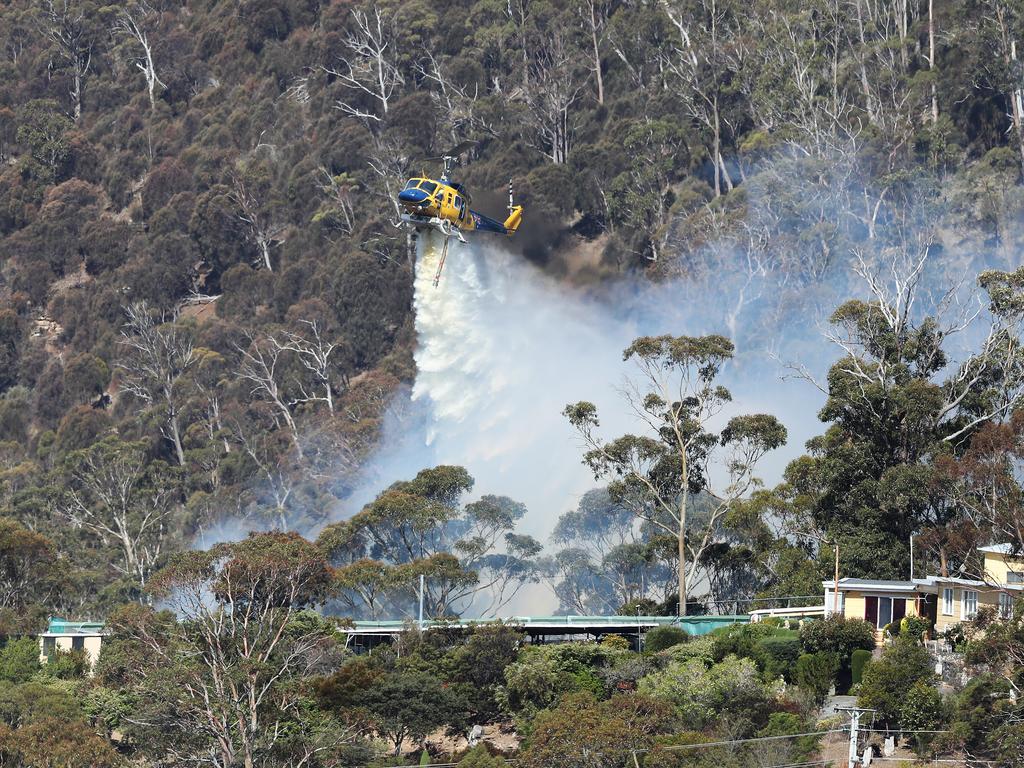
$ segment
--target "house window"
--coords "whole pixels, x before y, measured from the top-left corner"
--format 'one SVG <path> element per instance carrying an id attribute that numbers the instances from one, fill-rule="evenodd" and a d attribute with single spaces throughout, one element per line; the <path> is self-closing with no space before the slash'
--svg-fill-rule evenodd
<path id="1" fill-rule="evenodd" d="M 978 606 L 978 592 L 976 591 L 967 590 L 963 592 L 963 619 L 969 619 L 973 618 L 977 614 Z"/>
<path id="2" fill-rule="evenodd" d="M 881 629 L 892 622 L 893 598 L 889 597 L 878 597 L 878 613 L 877 628 Z"/>
<path id="3" fill-rule="evenodd" d="M 1012 571 L 1008 571 L 1007 576 L 1007 584 L 1024 584 L 1024 574 L 1017 572 Z"/>
<path id="4" fill-rule="evenodd" d="M 48 659 L 53 657 L 56 652 L 56 639 L 53 637 L 43 637 L 43 655 L 47 657 Z"/>
<path id="5" fill-rule="evenodd" d="M 1008 619 L 1012 617 L 1013 613 L 1013 597 L 1008 593 L 1002 591 L 999 595 L 999 614 L 1000 618 Z"/>
<path id="6" fill-rule="evenodd" d="M 942 605 L 942 611 L 943 615 L 952 616 L 954 612 L 954 594 L 952 588 L 943 588 L 942 595 L 943 600 Z"/>
<path id="7" fill-rule="evenodd" d="M 84 651 L 84 637 L 76 636 L 72 638 L 72 651 Z"/>

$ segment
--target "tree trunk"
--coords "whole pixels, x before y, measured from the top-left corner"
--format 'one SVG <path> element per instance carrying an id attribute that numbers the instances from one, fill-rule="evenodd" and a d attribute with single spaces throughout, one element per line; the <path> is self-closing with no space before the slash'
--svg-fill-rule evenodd
<path id="1" fill-rule="evenodd" d="M 685 541 L 685 505 L 681 505 L 681 512 L 682 522 L 678 537 L 678 556 L 679 560 L 678 579 L 679 594 L 678 609 L 678 614 L 681 618 L 686 615 L 686 581 L 685 570 L 686 564 Z"/>
<path id="2" fill-rule="evenodd" d="M 604 98 L 600 54 L 597 34 L 596 11 L 593 1 L 590 5 L 591 15 L 591 24 L 592 42 L 594 58 L 594 68 L 596 80 L 597 94 L 597 99 L 599 104 L 603 104 Z"/>
<path id="3" fill-rule="evenodd" d="M 935 66 L 935 39 L 934 16 L 934 0 L 929 0 L 928 9 L 929 64 L 929 69 L 933 76 L 931 87 L 931 115 L 933 125 L 937 123 L 939 115 L 937 96 L 937 87 L 934 80 Z"/>
<path id="4" fill-rule="evenodd" d="M 720 170 L 718 164 L 718 158 L 720 154 L 720 131 L 718 110 L 716 101 L 713 111 L 713 139 L 712 162 L 714 170 L 714 190 L 716 198 L 721 196 L 721 185 Z"/>
<path id="5" fill-rule="evenodd" d="M 1022 168 L 1024 168 L 1024 100 L 1019 82 L 1015 82 L 1015 87 L 1012 92 L 1011 96 L 1012 108 L 1012 121 L 1017 135 L 1018 145 L 1018 150 L 1021 156 Z M 1017 61 L 1016 42 L 1014 39 L 1010 44 L 1011 60 L 1015 65 Z M 1010 70 L 1016 74 L 1016 68 L 1014 65 Z"/>
<path id="6" fill-rule="evenodd" d="M 273 272 L 270 257 L 270 251 L 268 239 L 264 237 L 260 237 L 258 241 L 264 264 L 268 272 Z"/>
<path id="7" fill-rule="evenodd" d="M 74 68 L 72 95 L 74 106 L 73 112 L 74 118 L 74 122 L 77 123 L 81 117 L 82 105 L 81 99 L 82 85 L 82 76 L 79 68 L 76 64 Z"/>
<path id="8" fill-rule="evenodd" d="M 175 449 L 176 456 L 180 466 L 184 466 L 185 460 L 181 438 L 177 412 L 171 405 L 169 408 L 168 423 L 170 432 L 170 436 Z"/>

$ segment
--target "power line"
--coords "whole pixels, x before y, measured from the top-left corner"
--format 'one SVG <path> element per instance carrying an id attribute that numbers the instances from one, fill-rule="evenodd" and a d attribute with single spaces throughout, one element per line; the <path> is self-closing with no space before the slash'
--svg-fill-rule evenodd
<path id="1" fill-rule="evenodd" d="M 816 736 L 821 736 L 834 733 L 841 733 L 846 732 L 846 728 L 839 728 L 822 731 L 748 738 L 715 742 L 709 742 L 685 745 L 675 745 L 663 747 L 666 750 L 679 750 L 712 747 L 717 746 L 727 746 L 737 744 L 760 742 L 793 738 Z M 638 752 L 646 752 L 651 750 L 635 750 Z"/>
<path id="2" fill-rule="evenodd" d="M 835 733 L 843 733 L 848 729 L 842 728 L 821 731 L 758 737 L 684 745 L 671 745 L 660 748 L 669 751 L 733 745 L 803 737 L 820 736 Z M 826 764 L 832 761 L 810 761 L 801 763 L 790 763 L 772 766 L 766 766 L 762 768 L 808 768 L 812 766 Z M 458 763 L 432 763 L 430 768 L 454 768 Z M 507 764 L 515 763 L 519 760 L 512 758 L 500 758 Z M 392 766 L 382 766 L 379 768 L 409 768 L 408 765 L 394 765 Z M 629 750 L 637 754 L 648 753 L 650 749 Z"/>

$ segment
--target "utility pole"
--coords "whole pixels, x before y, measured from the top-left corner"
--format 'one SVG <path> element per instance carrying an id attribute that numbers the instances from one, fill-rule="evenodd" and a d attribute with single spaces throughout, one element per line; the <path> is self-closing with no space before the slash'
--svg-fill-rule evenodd
<path id="1" fill-rule="evenodd" d="M 914 536 L 912 533 L 909 538 L 910 554 L 910 580 L 913 581 L 914 579 Z"/>
<path id="2" fill-rule="evenodd" d="M 851 716 L 849 748 L 848 753 L 848 764 L 847 768 L 856 768 L 863 763 L 857 752 L 858 742 L 858 734 L 861 715 L 868 712 L 874 712 L 877 710 L 853 707 L 836 707 L 837 712 L 843 711 L 850 712 Z"/>
<path id="3" fill-rule="evenodd" d="M 858 761 L 857 747 L 857 743 L 859 720 L 861 714 L 859 710 L 852 710 L 851 716 L 850 736 L 848 758 L 848 768 L 855 768 Z"/>
<path id="4" fill-rule="evenodd" d="M 420 631 L 424 630 L 424 620 L 423 616 L 424 604 L 425 576 L 422 573 L 419 578 L 419 599 L 418 622 Z"/>
<path id="5" fill-rule="evenodd" d="M 834 544 L 834 583 L 833 606 L 833 614 L 840 614 L 839 603 L 839 545 L 837 540 Z"/>

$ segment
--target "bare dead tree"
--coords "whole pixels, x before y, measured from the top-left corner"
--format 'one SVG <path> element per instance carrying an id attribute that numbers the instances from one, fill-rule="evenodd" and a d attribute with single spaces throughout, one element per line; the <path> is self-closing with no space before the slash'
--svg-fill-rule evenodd
<path id="1" fill-rule="evenodd" d="M 537 137 L 536 148 L 557 164 L 566 163 L 571 146 L 576 126 L 572 111 L 581 96 L 583 88 L 579 73 L 577 53 L 566 39 L 565 32 L 556 28 L 539 49 L 530 64 L 531 82 L 524 95 L 528 108 L 534 119 Z"/>
<path id="2" fill-rule="evenodd" d="M 346 52 L 338 57 L 338 67 L 322 67 L 323 71 L 337 78 L 348 89 L 354 92 L 357 98 L 352 100 L 340 99 L 335 103 L 335 108 L 368 124 L 379 123 L 388 112 L 391 100 L 397 88 L 406 82 L 398 65 L 399 57 L 395 16 L 374 5 L 371 13 L 355 8 L 351 16 L 353 25 L 343 41 Z M 359 98 L 367 98 L 375 103 L 382 115 L 359 106 Z"/>
<path id="3" fill-rule="evenodd" d="M 840 61 L 842 22 L 837 0 L 830 0 L 821 7 L 809 7 L 798 14 L 771 12 L 766 16 L 751 20 L 752 30 L 762 42 L 753 49 L 758 64 L 744 69 L 743 85 L 751 104 L 751 115 L 766 133 L 782 132 L 786 137 L 786 143 L 804 154 L 822 157 L 847 149 L 850 142 L 855 141 L 860 125 L 850 119 L 851 106 L 846 89 L 840 83 Z M 777 70 L 790 86 L 786 89 L 766 88 L 756 81 L 760 72 Z"/>
<path id="4" fill-rule="evenodd" d="M 296 478 L 293 467 L 286 456 L 274 448 L 265 430 L 245 428 L 237 419 L 232 421 L 231 432 L 235 441 L 254 464 L 263 480 L 262 490 L 269 494 L 277 527 L 283 531 L 288 531 L 288 503 L 293 494 L 296 484 Z"/>
<path id="5" fill-rule="evenodd" d="M 303 383 L 299 382 L 300 399 L 293 402 L 324 402 L 333 416 L 335 409 L 333 386 L 333 365 L 332 356 L 340 346 L 338 340 L 330 341 L 325 337 L 322 321 L 314 319 L 297 321 L 306 329 L 304 334 L 285 332 L 283 346 L 296 354 L 303 367 L 312 375 L 321 394 L 307 390 Z"/>
<path id="6" fill-rule="evenodd" d="M 59 58 L 70 68 L 72 80 L 70 92 L 73 106 L 73 117 L 76 123 L 81 118 L 84 84 L 84 80 L 90 69 L 96 41 L 92 27 L 93 20 L 82 2 L 75 0 L 46 0 L 41 13 L 41 23 L 42 31 L 56 47 Z"/>
<path id="7" fill-rule="evenodd" d="M 886 329 L 896 345 L 916 344 L 912 355 L 909 350 L 887 355 L 873 354 L 862 335 L 843 323 L 826 336 L 847 354 L 841 365 L 861 389 L 863 405 L 877 418 L 869 388 L 890 385 L 908 360 L 913 360 L 921 372 L 945 369 L 943 344 L 951 337 L 976 326 L 976 320 L 987 324 L 980 346 L 943 381 L 943 402 L 937 412 L 937 421 L 956 423 L 956 427 L 943 436 L 943 442 L 954 442 L 983 424 L 1011 414 L 1024 396 L 1024 353 L 1019 342 L 1024 320 L 1019 312 L 987 314 L 975 291 L 965 293 L 961 282 L 950 280 L 937 297 L 927 297 L 922 283 L 935 235 L 933 228 L 913 227 L 907 230 L 900 228 L 896 241 L 875 250 L 855 249 L 855 272 L 862 278 L 873 300 L 869 307 L 871 321 Z M 984 385 L 999 391 L 979 413 L 962 414 L 960 407 Z M 920 305 L 927 302 L 930 330 L 926 337 L 912 332 L 919 326 Z"/>
<path id="8" fill-rule="evenodd" d="M 162 88 L 167 88 L 157 75 L 153 54 L 153 47 L 149 40 L 147 25 L 150 19 L 156 16 L 156 12 L 143 1 L 122 8 L 114 26 L 114 32 L 133 40 L 141 50 L 134 58 L 134 64 L 144 74 L 151 110 L 155 110 L 155 89 L 158 84 Z"/>
<path id="9" fill-rule="evenodd" d="M 152 312 L 145 302 L 131 304 L 125 308 L 127 319 L 119 342 L 126 354 L 116 365 L 122 372 L 120 379 L 121 390 L 131 394 L 148 407 L 159 406 L 166 410 L 161 432 L 173 443 L 178 464 L 184 465 L 185 459 L 182 445 L 181 410 L 184 399 L 183 389 L 186 377 L 197 360 L 191 331 Z"/>
<path id="10" fill-rule="evenodd" d="M 296 422 L 288 400 L 278 379 L 284 375 L 282 370 L 285 357 L 289 351 L 284 344 L 271 335 L 257 337 L 250 334 L 248 346 L 234 345 L 241 357 L 240 365 L 235 374 L 237 378 L 250 384 L 252 394 L 274 406 L 276 412 L 287 427 L 299 459 L 303 459 L 303 451 Z"/>
<path id="11" fill-rule="evenodd" d="M 724 80 L 730 72 L 739 71 L 742 59 L 742 49 L 736 23 L 723 0 L 700 0 L 692 4 L 677 3 L 672 0 L 663 0 L 663 7 L 676 33 L 677 39 L 666 65 L 678 87 L 678 93 L 689 114 L 710 132 L 711 140 L 708 155 L 715 169 L 714 188 L 716 197 L 721 195 L 723 180 L 728 190 L 733 187 L 722 153 L 723 138 L 727 127 L 724 123 L 720 100 Z"/>
<path id="12" fill-rule="evenodd" d="M 608 3 L 601 0 L 582 0 L 577 8 L 577 12 L 581 19 L 584 27 L 589 35 L 592 48 L 592 61 L 590 67 L 595 79 L 596 95 L 598 104 L 604 104 L 604 88 L 601 57 L 601 46 L 604 36 L 609 13 Z"/>
<path id="13" fill-rule="evenodd" d="M 433 52 L 428 50 L 421 61 L 416 64 L 417 75 L 425 81 L 433 83 L 437 88 L 431 90 L 431 96 L 448 126 L 448 134 L 453 144 L 459 142 L 459 137 L 472 133 L 482 134 L 496 137 L 500 135 L 499 127 L 482 115 L 476 107 L 480 91 L 476 85 L 471 89 L 458 83 L 448 72 L 444 63 Z"/>
<path id="14" fill-rule="evenodd" d="M 345 173 L 336 176 L 330 173 L 327 168 L 321 166 L 319 187 L 328 202 L 330 212 L 340 214 L 340 224 L 338 228 L 345 234 L 351 234 L 354 229 L 355 216 L 352 201 L 352 195 L 360 186 L 349 174 Z"/>
<path id="15" fill-rule="evenodd" d="M 57 511 L 73 525 L 90 532 L 105 542 L 111 542 L 121 549 L 121 561 L 111 563 L 117 571 L 145 586 L 148 576 L 159 561 L 172 528 L 167 523 L 174 510 L 172 484 L 150 476 L 145 453 L 138 445 L 105 441 L 95 445 L 75 458 L 66 491 L 57 503 Z"/>
<path id="16" fill-rule="evenodd" d="M 261 260 L 255 263 L 262 264 L 267 271 L 272 272 L 271 248 L 285 242 L 287 229 L 285 225 L 276 221 L 257 197 L 251 187 L 239 175 L 233 179 L 232 198 L 239 208 L 238 218 L 247 225 L 250 237 L 259 250 Z"/>

